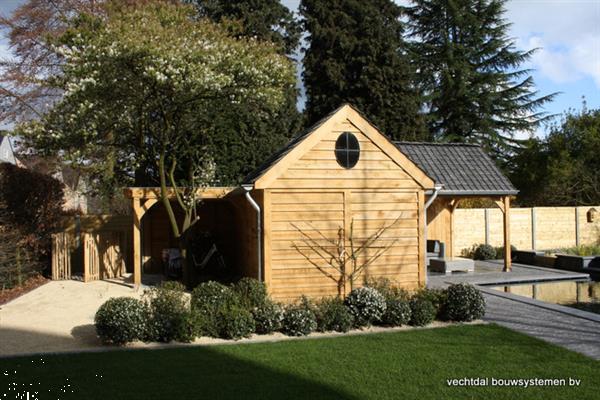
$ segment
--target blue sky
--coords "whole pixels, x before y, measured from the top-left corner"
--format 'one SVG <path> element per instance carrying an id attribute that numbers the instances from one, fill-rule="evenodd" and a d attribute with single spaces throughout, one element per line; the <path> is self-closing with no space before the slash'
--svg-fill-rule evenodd
<path id="1" fill-rule="evenodd" d="M 510 0 L 507 4 L 506 18 L 513 23 L 510 33 L 518 47 L 522 49 L 541 48 L 524 67 L 534 69 L 533 75 L 540 95 L 556 92 L 562 92 L 552 103 L 546 105 L 545 110 L 553 114 L 559 114 L 570 108 L 580 109 L 583 95 L 586 99 L 588 108 L 600 108 L 600 0 Z M 10 13 L 22 0 L 0 0 L 0 13 L 5 14 Z M 282 0 L 283 4 L 296 11 L 300 0 Z M 0 55 L 7 55 L 6 41 L 0 41 Z M 400 4 L 407 5 L 408 0 L 394 0 Z M 544 129 L 539 129 L 538 135 L 544 135 Z"/>

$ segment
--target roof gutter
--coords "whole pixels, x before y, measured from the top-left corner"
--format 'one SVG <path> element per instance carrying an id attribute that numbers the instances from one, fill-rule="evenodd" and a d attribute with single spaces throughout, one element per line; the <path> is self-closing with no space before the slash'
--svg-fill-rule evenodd
<path id="1" fill-rule="evenodd" d="M 428 235 L 427 226 L 427 210 L 430 206 L 435 200 L 438 196 L 439 192 L 442 190 L 443 186 L 441 185 L 436 185 L 431 193 L 430 197 L 424 205 L 425 223 L 424 230 L 424 234 L 425 248 L 421 251 L 425 251 L 425 261 L 427 264 L 427 239 Z M 428 278 L 427 265 L 425 265 L 425 286 L 428 282 Z"/>
<path id="2" fill-rule="evenodd" d="M 253 184 L 243 184 L 242 187 L 245 191 L 245 196 L 249 203 L 255 210 L 257 214 L 257 254 L 258 276 L 258 281 L 262 283 L 262 242 L 261 219 L 261 211 L 260 207 L 252 197 L 251 198 L 250 191 L 254 189 Z"/>

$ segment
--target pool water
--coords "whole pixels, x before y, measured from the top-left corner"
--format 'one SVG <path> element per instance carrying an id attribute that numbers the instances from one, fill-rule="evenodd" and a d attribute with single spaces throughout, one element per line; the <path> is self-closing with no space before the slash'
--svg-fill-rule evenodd
<path id="1" fill-rule="evenodd" d="M 593 312 L 600 313 L 600 282 L 586 281 L 559 281 L 557 282 L 546 282 L 532 283 L 491 286 L 492 289 L 550 303 L 565 305 Z"/>

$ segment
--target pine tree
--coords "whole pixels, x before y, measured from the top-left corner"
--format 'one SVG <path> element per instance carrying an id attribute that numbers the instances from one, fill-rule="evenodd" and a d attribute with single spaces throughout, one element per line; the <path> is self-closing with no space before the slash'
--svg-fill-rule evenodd
<path id="1" fill-rule="evenodd" d="M 428 125 L 435 139 L 454 142 L 478 142 L 501 154 L 520 143 L 512 138 L 515 132 L 532 131 L 549 116 L 539 109 L 553 98 L 555 94 L 538 97 L 529 69 L 519 69 L 521 65 L 529 59 L 535 50 L 525 51 L 518 50 L 508 34 L 510 24 L 503 18 L 505 0 L 413 0 L 413 6 L 407 10 L 410 22 L 410 33 L 415 40 L 412 44 L 413 53 L 420 72 L 420 85 L 426 95 L 428 112 Z"/>
<path id="2" fill-rule="evenodd" d="M 316 121 L 345 102 L 353 104 L 360 110 L 385 133 L 393 139 L 414 140 L 428 139 L 420 109 L 420 97 L 413 84 L 414 72 L 406 54 L 406 48 L 403 38 L 404 27 L 401 21 L 401 8 L 389 0 L 301 0 L 300 10 L 308 36 L 303 75 L 307 98 L 306 111 L 308 122 Z"/>
<path id="3" fill-rule="evenodd" d="M 302 119 L 297 107 L 298 90 L 290 87 L 283 105 L 276 111 L 267 115 L 261 114 L 244 103 L 235 108 L 229 104 L 213 116 L 205 116 L 218 125 L 209 139 L 208 145 L 214 150 L 218 182 L 224 185 L 234 185 L 239 183 L 244 176 L 253 170 L 271 154 L 285 144 L 300 128 Z M 291 57 L 298 47 L 302 28 L 293 13 L 278 0 L 186 0 L 195 5 L 200 15 L 219 23 L 227 20 L 227 25 L 235 36 L 255 38 L 259 40 L 271 42 L 278 46 L 280 53 Z M 257 124 L 257 115 L 261 117 Z"/>

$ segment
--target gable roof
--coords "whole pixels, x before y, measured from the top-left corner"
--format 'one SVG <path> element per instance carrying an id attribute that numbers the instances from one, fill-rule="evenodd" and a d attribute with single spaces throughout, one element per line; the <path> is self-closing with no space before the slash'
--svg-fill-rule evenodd
<path id="1" fill-rule="evenodd" d="M 433 179 L 438 184 L 444 185 L 439 195 L 486 195 L 491 196 L 516 195 L 518 191 L 479 145 L 468 144 L 440 143 L 408 142 L 395 142 L 396 146 Z"/>
<path id="2" fill-rule="evenodd" d="M 405 170 L 418 184 L 427 189 L 433 189 L 434 181 L 415 163 L 404 154 L 383 134 L 357 110 L 349 104 L 344 104 L 292 139 L 281 149 L 272 155 L 254 171 L 244 178 L 242 184 L 253 184 L 256 189 L 265 188 L 295 160 L 299 159 L 304 153 L 318 143 L 321 139 L 336 123 L 347 120 L 351 123 L 367 137 L 387 155 Z"/>

